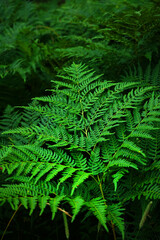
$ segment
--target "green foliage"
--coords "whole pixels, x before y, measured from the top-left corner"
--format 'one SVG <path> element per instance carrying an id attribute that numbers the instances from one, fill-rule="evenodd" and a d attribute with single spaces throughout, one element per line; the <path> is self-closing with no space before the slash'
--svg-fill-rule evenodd
<path id="1" fill-rule="evenodd" d="M 143 70 L 151 60 L 155 63 L 159 60 L 159 29 L 160 25 L 159 16 L 159 10 L 160 6 L 154 1 L 125 1 L 121 0 L 109 1 L 96 1 L 92 0 L 82 1 L 67 1 L 63 4 L 59 1 L 60 6 L 58 7 L 57 1 L 48 1 L 47 4 L 28 1 L 12 0 L 2 0 L 0 3 L 0 28 L 1 32 L 0 37 L 0 58 L 1 62 L 0 69 L 0 90 L 0 99 L 2 102 L 1 108 L 4 109 L 7 104 L 18 105 L 23 105 L 28 103 L 30 98 L 41 95 L 44 90 L 50 86 L 50 79 L 55 79 L 56 74 L 62 72 L 63 66 L 69 66 L 73 61 L 79 63 L 81 62 L 86 63 L 90 62 L 90 67 L 94 68 L 99 75 L 102 71 L 106 79 L 117 80 L 124 69 L 127 69 L 129 64 L 134 64 L 141 63 Z"/>
<path id="2" fill-rule="evenodd" d="M 145 66 L 148 61 L 159 59 L 159 23 L 160 25 L 159 16 L 159 7 L 156 3 L 149 1 L 124 1 L 120 0 L 110 1 L 86 1 L 66 1 L 66 4 L 59 9 L 55 20 L 50 22 L 50 26 L 57 32 L 64 42 L 60 42 L 55 51 L 60 58 L 65 57 L 65 64 L 67 60 L 76 61 L 90 62 L 90 66 L 93 65 L 97 72 L 102 72 L 110 78 L 115 79 L 121 74 L 123 69 L 130 63 L 135 63 L 136 65 L 139 60 Z M 116 68 L 116 72 L 112 71 Z"/>
<path id="3" fill-rule="evenodd" d="M 63 239 L 61 228 L 65 226 L 66 237 L 77 239 L 77 232 L 80 239 L 95 239 L 113 239 L 142 240 L 159 239 L 159 204 L 160 192 L 159 183 L 160 155 L 159 106 L 160 72 L 159 51 L 160 5 L 158 0 L 134 0 L 130 1 L 118 0 L 57 0 L 44 2 L 40 0 L 29 1 L 11 0 L 0 0 L 0 7 L 0 104 L 0 201 L 3 206 L 0 210 L 0 223 L 5 230 L 3 216 L 10 216 L 7 207 L 8 202 L 15 211 L 23 204 L 23 212 L 30 212 L 31 225 L 40 226 L 39 222 L 43 217 L 43 225 L 45 233 L 51 233 L 44 239 L 50 239 L 54 236 L 58 239 Z M 48 229 L 49 224 L 47 219 L 54 219 L 57 228 Z M 26 239 L 31 239 L 32 233 L 35 240 L 39 237 L 30 230 L 30 235 L 26 235 Z M 44 90 L 49 88 L 51 92 L 44 94 Z M 93 69 L 88 70 L 87 63 Z M 33 101 L 29 100 L 34 97 Z"/>
<path id="4" fill-rule="evenodd" d="M 74 63 L 69 67 L 65 68 L 59 76 L 59 80 L 52 80 L 54 87 L 50 96 L 36 97 L 33 102 L 22 111 L 15 112 L 11 107 L 7 109 L 1 121 L 1 136 L 0 161 L 6 183 L 2 182 L 0 189 L 0 200 L 2 204 L 8 201 L 13 209 L 17 209 L 20 203 L 26 208 L 30 209 L 30 215 L 39 205 L 41 215 L 45 210 L 46 206 L 50 205 L 52 220 L 62 204 L 65 208 L 72 207 L 72 221 L 83 211 L 87 210 L 86 217 L 91 214 L 95 216 L 103 227 L 109 232 L 110 225 L 115 235 L 115 229 L 117 234 L 121 233 L 123 240 L 125 235 L 124 218 L 121 214 L 125 214 L 123 206 L 127 206 L 131 200 L 146 198 L 156 200 L 160 199 L 159 178 L 159 141 L 160 103 L 158 90 L 152 86 L 145 86 L 142 81 L 136 82 L 125 81 L 115 83 L 111 81 L 103 80 L 101 75 L 96 75 L 84 65 Z"/>

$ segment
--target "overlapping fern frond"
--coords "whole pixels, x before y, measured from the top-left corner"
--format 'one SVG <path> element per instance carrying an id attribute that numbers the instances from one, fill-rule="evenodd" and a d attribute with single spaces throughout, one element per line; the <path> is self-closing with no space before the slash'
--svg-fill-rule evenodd
<path id="1" fill-rule="evenodd" d="M 3 171 L 10 175 L 7 185 L 0 186 L 0 200 L 3 204 L 6 200 L 11 204 L 12 208 L 16 209 L 19 203 L 30 209 L 31 214 L 38 204 L 42 214 L 46 206 L 50 205 L 53 219 L 60 203 L 68 202 L 72 207 L 74 219 L 82 207 L 88 207 L 89 211 L 93 213 L 106 230 L 108 230 L 108 221 L 118 227 L 124 239 L 124 224 L 121 215 L 123 211 L 121 204 L 129 199 L 142 195 L 148 198 L 160 199 L 158 187 L 153 182 L 152 169 L 156 167 L 158 175 L 159 167 L 157 158 L 151 160 L 155 153 L 159 156 L 159 149 L 156 138 L 160 120 L 159 116 L 160 106 L 159 96 L 153 92 L 153 87 L 137 86 L 137 82 L 112 83 L 112 81 L 102 80 L 102 76 L 96 76 L 92 70 L 88 70 L 85 65 L 73 63 L 70 67 L 64 69 L 65 74 L 60 76 L 60 81 L 53 81 L 56 89 L 52 89 L 52 95 L 47 97 L 37 97 L 35 102 L 24 108 L 24 112 L 17 116 L 17 129 L 13 124 L 11 129 L 7 129 L 2 125 L 1 129 L 5 130 L 1 136 L 8 136 L 6 147 L 1 145 L 0 154 L 0 163 Z M 126 181 L 123 185 L 123 179 L 130 177 L 133 182 L 134 174 L 138 169 L 144 174 L 150 174 L 150 181 L 144 180 L 144 183 L 139 184 L 140 179 L 137 177 L 137 183 L 132 184 L 133 189 L 128 186 Z M 128 188 L 126 195 L 123 191 L 120 196 L 118 201 L 114 194 L 118 194 L 118 190 L 120 186 Z M 149 156 L 146 148 L 146 144 L 150 142 L 150 149 Z M 106 188 L 108 184 L 112 187 Z"/>

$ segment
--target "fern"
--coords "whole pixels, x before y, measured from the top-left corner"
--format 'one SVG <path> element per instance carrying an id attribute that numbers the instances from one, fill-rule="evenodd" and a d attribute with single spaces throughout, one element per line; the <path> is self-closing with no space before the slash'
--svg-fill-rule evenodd
<path id="1" fill-rule="evenodd" d="M 9 137 L 5 145 L 1 144 L 0 153 L 0 160 L 3 171 L 6 175 L 7 184 L 2 183 L 0 190 L 0 200 L 3 204 L 8 201 L 13 209 L 17 209 L 20 203 L 30 210 L 30 215 L 39 205 L 40 215 L 45 211 L 46 205 L 50 206 L 53 220 L 60 204 L 66 206 L 71 205 L 73 214 L 72 221 L 83 209 L 94 215 L 105 229 L 109 232 L 110 224 L 115 235 L 114 224 L 117 233 L 121 232 L 123 240 L 125 235 L 124 222 L 122 215 L 124 211 L 123 205 L 127 204 L 130 199 L 142 198 L 151 199 L 159 199 L 159 168 L 159 117 L 160 103 L 157 90 L 149 86 L 142 86 L 140 82 L 137 88 L 137 82 L 127 82 L 115 83 L 102 79 L 101 75 L 95 76 L 94 70 L 87 70 L 86 65 L 73 63 L 70 67 L 64 68 L 64 75 L 60 74 L 60 80 L 53 81 L 55 87 L 51 96 L 38 97 L 20 113 L 6 112 L 6 118 L 13 115 L 17 120 L 9 125 L 10 130 L 2 123 L 2 139 Z M 157 172 L 153 174 L 153 169 Z"/>

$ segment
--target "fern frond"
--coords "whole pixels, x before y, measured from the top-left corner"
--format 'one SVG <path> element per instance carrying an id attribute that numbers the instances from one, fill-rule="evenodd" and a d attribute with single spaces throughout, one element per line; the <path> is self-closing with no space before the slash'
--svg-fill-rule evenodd
<path id="1" fill-rule="evenodd" d="M 108 231 L 107 225 L 109 222 L 119 230 L 124 238 L 124 224 L 121 215 L 123 210 L 121 204 L 128 204 L 130 200 L 143 199 L 159 199 L 159 165 L 159 144 L 160 140 L 159 133 L 159 119 L 160 103 L 157 91 L 150 86 L 142 86 L 139 81 L 137 88 L 136 82 L 116 83 L 100 80 L 100 76 L 95 76 L 93 70 L 87 70 L 85 65 L 75 63 L 65 70 L 65 75 L 58 81 L 53 81 L 55 86 L 52 96 L 46 97 L 39 97 L 19 114 L 19 111 L 15 125 L 11 122 L 12 129 L 8 130 L 3 121 L 4 131 L 1 135 L 6 143 L 5 147 L 1 142 L 0 151 L 0 166 L 3 170 L 2 176 L 7 180 L 7 186 L 2 182 L 0 189 L 0 202 L 4 204 L 7 200 L 14 210 L 21 204 L 26 208 L 30 209 L 30 215 L 38 205 L 40 207 L 40 216 L 45 210 L 47 205 L 50 205 L 53 220 L 61 202 L 71 205 L 73 214 L 72 221 L 84 209 L 89 208 L 88 214 L 92 213 L 104 227 Z M 15 112 L 9 109 L 6 115 L 6 119 Z"/>
<path id="2" fill-rule="evenodd" d="M 90 173 L 82 172 L 83 171 L 80 171 L 76 172 L 75 176 L 74 176 L 72 188 L 71 194 L 72 196 L 76 188 L 78 188 L 80 184 L 82 184 L 86 178 L 87 179 L 90 175 Z"/>
<path id="3" fill-rule="evenodd" d="M 113 205 L 109 205 L 107 208 L 107 214 L 108 214 L 107 218 L 114 223 L 116 227 L 118 227 L 122 235 L 122 239 L 124 239 L 125 235 L 125 231 L 123 218 L 120 216 L 123 214 L 124 208 L 121 207 L 120 204 L 111 204 Z"/>
<path id="4" fill-rule="evenodd" d="M 73 210 L 72 222 L 73 222 L 75 218 L 80 211 L 81 208 L 84 204 L 84 199 L 79 196 L 77 196 L 74 198 L 69 199 L 69 204 L 72 206 Z"/>
<path id="5" fill-rule="evenodd" d="M 65 196 L 64 195 L 60 196 L 57 195 L 55 198 L 51 198 L 49 202 L 52 214 L 52 220 L 53 220 L 57 211 L 57 209 L 60 203 L 64 198 Z"/>
<path id="6" fill-rule="evenodd" d="M 103 199 L 99 198 L 95 198 L 90 201 L 85 204 L 89 207 L 89 208 L 92 213 L 96 216 L 102 225 L 106 230 L 107 232 L 109 231 L 107 226 L 106 223 L 107 218 L 106 217 L 106 210 L 107 206 L 105 204 Z"/>

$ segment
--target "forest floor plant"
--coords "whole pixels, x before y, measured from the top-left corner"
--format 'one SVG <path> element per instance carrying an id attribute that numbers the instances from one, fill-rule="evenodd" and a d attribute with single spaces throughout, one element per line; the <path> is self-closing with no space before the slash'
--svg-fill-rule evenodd
<path id="1" fill-rule="evenodd" d="M 52 95 L 34 98 L 33 102 L 28 106 L 22 107 L 24 111 L 15 111 L 11 108 L 7 109 L 1 121 L 0 152 L 0 166 L 2 170 L 0 184 L 0 200 L 1 204 L 8 202 L 15 211 L 20 204 L 29 209 L 31 215 L 38 205 L 41 215 L 49 205 L 53 220 L 58 210 L 63 211 L 66 233 L 66 237 L 70 238 L 66 221 L 66 214 L 70 214 L 72 222 L 83 213 L 86 220 L 93 215 L 97 218 L 98 234 L 103 234 L 103 238 L 112 232 L 114 240 L 123 239 L 134 240 L 138 231 L 137 239 L 144 239 L 138 229 L 143 227 L 153 200 L 154 208 L 160 196 L 159 179 L 160 129 L 160 101 L 158 91 L 156 87 L 136 81 L 115 83 L 111 81 L 103 80 L 102 75 L 95 75 L 94 70 L 88 70 L 87 66 L 73 63 L 70 67 L 64 69 L 58 80 L 53 80 Z M 142 219 L 139 214 L 133 230 L 127 229 L 130 225 L 129 221 L 134 220 L 133 214 L 128 207 L 135 199 L 143 206 L 144 212 Z M 146 202 L 150 202 L 148 207 L 146 209 Z"/>

